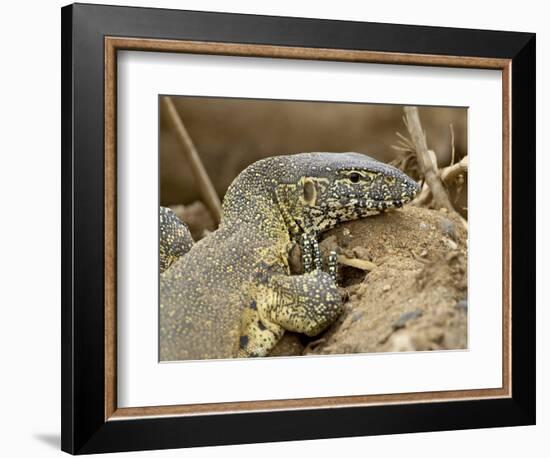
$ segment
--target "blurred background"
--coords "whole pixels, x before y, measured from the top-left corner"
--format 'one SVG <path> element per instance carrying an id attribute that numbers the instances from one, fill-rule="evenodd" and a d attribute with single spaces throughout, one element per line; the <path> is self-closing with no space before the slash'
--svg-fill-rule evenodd
<path id="1" fill-rule="evenodd" d="M 399 105 L 290 101 L 182 96 L 170 96 L 178 114 L 189 134 L 220 199 L 235 176 L 249 164 L 264 157 L 310 151 L 361 152 L 385 162 L 397 160 L 401 152 L 391 147 L 399 144 L 398 132 L 408 135 L 403 120 L 403 107 Z M 187 206 L 200 200 L 198 188 L 168 114 L 160 102 L 160 203 L 164 206 Z M 467 154 L 467 108 L 419 107 L 420 118 L 427 137 L 428 147 L 435 151 L 439 167 L 450 165 L 452 148 L 451 123 L 454 131 L 455 163 Z M 462 200 L 460 207 L 466 207 L 466 187 L 460 189 L 461 196 L 450 196 Z M 207 217 L 195 206 L 196 211 L 184 218 Z M 212 223 L 204 225 L 212 231 Z"/>

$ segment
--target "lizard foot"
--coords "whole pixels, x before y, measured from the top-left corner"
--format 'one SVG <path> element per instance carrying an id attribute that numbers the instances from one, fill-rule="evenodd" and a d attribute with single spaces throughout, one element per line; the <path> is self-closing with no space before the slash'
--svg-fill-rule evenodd
<path id="1" fill-rule="evenodd" d="M 331 274 L 317 269 L 307 274 L 290 276 L 279 275 L 272 278 L 266 290 L 258 300 L 258 310 L 264 323 L 274 323 L 289 331 L 299 332 L 311 336 L 317 335 L 336 320 L 342 311 L 342 298 L 337 286 Z"/>
<path id="2" fill-rule="evenodd" d="M 241 325 L 241 332 L 237 357 L 244 358 L 266 356 L 278 342 L 286 330 L 303 333 L 309 336 L 316 336 L 336 320 L 343 310 L 343 299 L 332 274 L 316 269 L 311 272 L 301 275 L 279 275 L 272 277 L 267 285 L 263 285 L 258 289 L 253 308 L 248 308 L 243 315 Z M 329 257 L 335 259 L 335 253 Z"/>

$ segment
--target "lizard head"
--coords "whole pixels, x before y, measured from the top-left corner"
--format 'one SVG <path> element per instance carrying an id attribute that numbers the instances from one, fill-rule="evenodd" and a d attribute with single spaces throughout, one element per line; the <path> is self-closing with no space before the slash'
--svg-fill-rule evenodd
<path id="1" fill-rule="evenodd" d="M 292 156 L 294 168 L 299 176 L 294 183 L 299 198 L 292 212 L 301 225 L 312 224 L 318 233 L 333 227 L 340 223 L 372 215 L 388 209 L 400 207 L 414 198 L 419 188 L 416 182 L 398 169 L 359 153 L 305 153 Z"/>

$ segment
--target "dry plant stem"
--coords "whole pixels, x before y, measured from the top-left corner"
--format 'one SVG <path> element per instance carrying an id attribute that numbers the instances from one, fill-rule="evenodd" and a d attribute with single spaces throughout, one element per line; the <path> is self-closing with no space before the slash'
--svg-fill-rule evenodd
<path id="1" fill-rule="evenodd" d="M 445 184 L 450 185 L 456 179 L 459 174 L 468 172 L 468 156 L 464 156 L 460 162 L 444 168 L 440 170 L 440 176 L 442 180 Z M 418 196 L 414 199 L 413 204 L 419 206 L 427 204 L 430 201 L 432 194 L 428 185 L 424 184 Z"/>
<path id="2" fill-rule="evenodd" d="M 417 196 L 413 201 L 412 204 L 418 206 L 423 206 L 428 204 L 432 197 L 432 195 L 429 186 L 425 183 L 424 183 L 419 194 Z"/>
<path id="3" fill-rule="evenodd" d="M 349 258 L 345 256 L 341 255 L 337 259 L 338 263 L 366 271 L 370 271 L 374 270 L 377 266 L 373 263 L 369 261 L 356 258 Z"/>
<path id="4" fill-rule="evenodd" d="M 206 171 L 195 146 L 176 109 L 171 97 L 166 96 L 162 98 L 168 118 L 174 129 L 182 148 L 182 150 L 191 168 L 191 170 L 197 182 L 200 194 L 205 204 L 211 213 L 216 223 L 219 224 L 221 217 L 221 202 L 209 177 Z"/>
<path id="5" fill-rule="evenodd" d="M 435 205 L 438 209 L 445 208 L 450 212 L 455 210 L 451 202 L 438 172 L 437 165 L 434 160 L 434 153 L 429 151 L 427 145 L 426 138 L 421 125 L 417 107 L 412 107 L 408 106 L 404 108 L 406 124 L 407 129 L 414 144 L 420 171 L 429 187 L 433 196 Z"/>
<path id="6" fill-rule="evenodd" d="M 441 179 L 447 184 L 452 183 L 456 178 L 459 174 L 468 172 L 468 156 L 464 156 L 461 161 L 446 168 L 442 169 L 441 174 Z"/>

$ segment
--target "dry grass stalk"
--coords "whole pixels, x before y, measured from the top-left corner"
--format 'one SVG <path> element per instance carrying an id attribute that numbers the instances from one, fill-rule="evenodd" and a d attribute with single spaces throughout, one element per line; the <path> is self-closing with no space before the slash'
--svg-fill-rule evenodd
<path id="1" fill-rule="evenodd" d="M 406 127 L 414 144 L 420 171 L 431 191 L 435 205 L 438 209 L 445 208 L 449 211 L 455 212 L 455 210 L 450 200 L 446 189 L 439 175 L 435 153 L 427 148 L 427 144 L 426 137 L 421 125 L 417 107 L 408 106 L 404 107 Z"/>
<path id="2" fill-rule="evenodd" d="M 168 118 L 173 128 L 182 147 L 182 151 L 190 167 L 194 177 L 197 183 L 199 192 L 205 204 L 209 210 L 217 224 L 220 222 L 222 209 L 220 200 L 210 179 L 201 160 L 197 150 L 188 132 L 183 123 L 171 98 L 166 96 L 162 98 Z"/>
<path id="3" fill-rule="evenodd" d="M 454 182 L 460 174 L 467 173 L 468 171 L 468 157 L 467 155 L 462 158 L 460 162 L 451 165 L 441 170 L 440 176 L 444 183 L 448 185 Z"/>
<path id="4" fill-rule="evenodd" d="M 339 255 L 337 258 L 338 263 L 355 268 L 366 271 L 372 271 L 377 267 L 376 264 L 366 260 L 355 258 L 349 258 L 343 255 Z"/>
<path id="5" fill-rule="evenodd" d="M 439 173 L 442 180 L 447 186 L 452 185 L 460 175 L 468 172 L 468 156 L 464 156 L 459 162 L 439 170 Z M 420 192 L 414 200 L 413 203 L 418 206 L 428 205 L 432 197 L 431 191 L 428 185 L 424 183 Z"/>

